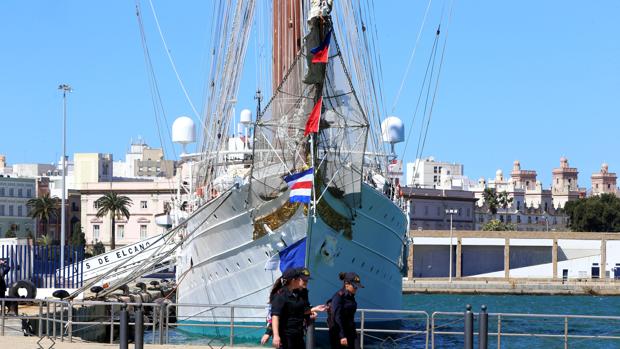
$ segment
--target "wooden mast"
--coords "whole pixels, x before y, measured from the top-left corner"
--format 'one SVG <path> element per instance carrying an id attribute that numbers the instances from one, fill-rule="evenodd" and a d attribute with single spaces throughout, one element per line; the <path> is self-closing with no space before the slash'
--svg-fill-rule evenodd
<path id="1" fill-rule="evenodd" d="M 294 61 L 296 56 L 301 49 L 302 35 L 302 29 L 301 24 L 302 20 L 301 11 L 301 0 L 274 0 L 273 9 L 273 61 L 272 84 L 274 93 L 280 84 L 285 74 L 291 66 Z"/>

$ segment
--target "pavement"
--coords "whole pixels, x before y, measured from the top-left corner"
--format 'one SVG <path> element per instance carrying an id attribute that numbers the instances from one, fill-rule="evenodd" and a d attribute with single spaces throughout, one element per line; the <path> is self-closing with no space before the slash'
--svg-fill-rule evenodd
<path id="1" fill-rule="evenodd" d="M 119 344 L 113 344 L 77 342 L 70 343 L 68 342 L 62 342 L 58 339 L 54 341 L 47 337 L 43 337 L 41 340 L 37 337 L 9 336 L 0 336 L 0 348 L 23 349 L 32 349 L 34 348 L 49 349 L 106 349 L 119 348 Z M 173 345 L 168 344 L 162 345 L 145 344 L 143 349 L 182 349 L 186 348 L 193 349 L 235 348 L 236 349 L 256 349 L 262 347 L 249 347 L 235 346 L 231 347 L 227 346 L 222 347 L 220 346 L 186 345 L 181 344 Z M 134 345 L 130 344 L 128 349 L 134 349 Z M 267 344 L 264 348 L 270 348 Z"/>

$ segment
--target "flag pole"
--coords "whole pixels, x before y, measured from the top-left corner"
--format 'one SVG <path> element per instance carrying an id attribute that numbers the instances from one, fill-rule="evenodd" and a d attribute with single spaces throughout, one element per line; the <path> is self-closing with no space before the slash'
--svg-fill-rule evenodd
<path id="1" fill-rule="evenodd" d="M 316 199 L 315 180 L 316 170 L 314 167 L 314 132 L 310 133 L 310 140 L 309 138 L 310 143 L 311 163 L 311 168 L 313 169 L 312 184 L 312 214 L 314 222 L 315 224 L 316 222 Z"/>

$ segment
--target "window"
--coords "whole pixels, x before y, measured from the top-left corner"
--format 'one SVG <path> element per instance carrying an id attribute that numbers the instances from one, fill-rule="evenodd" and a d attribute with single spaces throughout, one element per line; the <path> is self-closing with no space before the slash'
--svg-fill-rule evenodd
<path id="1" fill-rule="evenodd" d="M 520 206 L 521 202 L 519 201 L 517 201 L 517 210 L 520 210 Z"/>
<path id="2" fill-rule="evenodd" d="M 22 197 L 23 195 L 23 190 L 22 188 L 18 188 L 18 197 Z"/>
<path id="3" fill-rule="evenodd" d="M 4 205 L 0 205 L 0 216 L 4 216 L 5 214 L 5 207 Z"/>
<path id="4" fill-rule="evenodd" d="M 512 222 L 512 217 L 513 216 L 509 215 L 507 217 L 507 222 L 510 223 Z"/>
<path id="5" fill-rule="evenodd" d="M 140 225 L 140 239 L 145 239 L 147 236 L 147 225 Z"/>
<path id="6" fill-rule="evenodd" d="M 597 183 L 595 186 L 598 190 L 599 186 Z"/>
<path id="7" fill-rule="evenodd" d="M 100 236 L 100 226 L 98 224 L 94 224 L 93 227 L 93 239 L 94 241 L 98 241 Z"/>
<path id="8" fill-rule="evenodd" d="M 528 216 L 528 224 L 531 224 L 532 222 L 531 216 Z"/>
<path id="9" fill-rule="evenodd" d="M 425 206 L 425 215 L 428 216 L 428 210 L 429 212 L 428 207 L 428 206 Z"/>
<path id="10" fill-rule="evenodd" d="M 0 196 L 5 196 L 5 188 L 0 188 Z"/>
<path id="11" fill-rule="evenodd" d="M 23 208 L 21 205 L 17 207 L 17 216 L 22 217 L 23 215 Z"/>
<path id="12" fill-rule="evenodd" d="M 119 239 L 124 239 L 124 231 L 125 233 L 124 225 L 118 225 L 117 227 L 116 234 L 116 238 Z"/>
<path id="13" fill-rule="evenodd" d="M 14 196 L 14 190 L 13 188 L 9 188 L 9 195 L 7 195 L 11 197 Z"/>
<path id="14" fill-rule="evenodd" d="M 97 200 L 96 199 L 93 203 L 93 208 L 95 209 L 99 209 L 99 205 Z"/>
<path id="15" fill-rule="evenodd" d="M 469 208 L 467 208 L 467 217 L 470 217 L 471 213 L 471 209 Z"/>
<path id="16" fill-rule="evenodd" d="M 14 207 L 11 205 L 9 205 L 9 214 L 7 215 L 12 216 L 14 215 Z"/>
<path id="17" fill-rule="evenodd" d="M 140 201 L 140 208 L 144 209 L 148 208 L 147 203 L 147 201 Z"/>
<path id="18" fill-rule="evenodd" d="M 25 195 L 29 198 L 33 197 L 32 196 L 32 189 L 27 189 L 27 195 Z"/>
<path id="19" fill-rule="evenodd" d="M 521 223 L 521 216 L 517 215 L 517 223 Z"/>

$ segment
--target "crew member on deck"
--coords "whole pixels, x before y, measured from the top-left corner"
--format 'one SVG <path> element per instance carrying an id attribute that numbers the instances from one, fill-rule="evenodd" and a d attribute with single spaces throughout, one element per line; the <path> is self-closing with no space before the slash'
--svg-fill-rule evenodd
<path id="1" fill-rule="evenodd" d="M 361 283 L 359 275 L 353 272 L 340 272 L 339 277 L 343 282 L 343 287 L 333 295 L 332 299 L 328 302 L 330 307 L 328 318 L 328 323 L 331 348 L 355 348 L 357 336 L 354 317 L 357 309 L 357 303 L 355 297 L 357 290 L 364 287 Z"/>
<path id="2" fill-rule="evenodd" d="M 276 293 L 271 302 L 272 325 L 273 335 L 273 346 L 277 348 L 292 349 L 305 348 L 304 333 L 304 326 L 306 321 L 316 318 L 316 311 L 324 311 L 325 307 L 322 305 L 312 308 L 309 303 L 307 293 L 307 286 L 310 274 L 307 268 L 289 268 L 283 273 L 282 277 L 283 287 Z"/>

